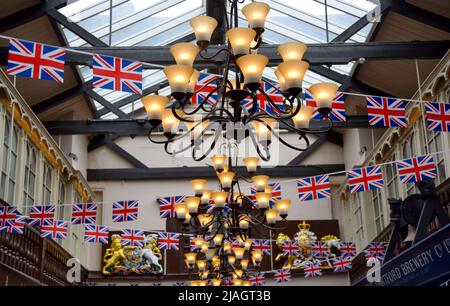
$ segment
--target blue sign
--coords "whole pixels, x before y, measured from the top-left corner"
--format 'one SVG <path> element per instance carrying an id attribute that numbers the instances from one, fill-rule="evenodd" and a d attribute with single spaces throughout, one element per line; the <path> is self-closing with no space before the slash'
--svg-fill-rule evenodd
<path id="1" fill-rule="evenodd" d="M 381 282 L 377 282 L 369 283 L 367 279 L 363 279 L 359 282 L 355 284 L 356 286 L 367 285 L 381 286 L 410 285 L 442 285 L 449 282 L 450 278 L 450 223 L 417 244 L 382 265 L 381 270 Z"/>

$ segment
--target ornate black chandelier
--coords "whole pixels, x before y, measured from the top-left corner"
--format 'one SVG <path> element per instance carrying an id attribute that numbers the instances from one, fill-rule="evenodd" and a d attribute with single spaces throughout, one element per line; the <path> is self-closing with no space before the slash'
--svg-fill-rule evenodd
<path id="1" fill-rule="evenodd" d="M 280 45 L 278 49 L 283 61 L 275 71 L 279 85 L 263 80 L 284 98 L 282 104 L 274 102 L 268 93 L 261 86 L 263 70 L 268 63 L 268 57 L 256 53 L 262 41 L 265 20 L 270 8 L 266 3 L 253 2 L 244 6 L 242 11 L 249 23 L 249 28 L 238 27 L 238 4 L 244 1 L 230 0 L 230 14 L 223 17 L 227 28 L 226 34 L 228 44 L 211 56 L 205 56 L 212 34 L 218 23 L 213 17 L 201 16 L 192 19 L 190 23 L 194 30 L 198 45 L 190 43 L 178 43 L 169 48 L 177 64 L 165 67 L 164 72 L 169 82 L 173 102 L 170 106 L 168 97 L 156 95 L 150 95 L 142 99 L 152 126 L 148 136 L 153 143 L 164 144 L 165 151 L 171 155 L 192 149 L 193 160 L 200 161 L 210 154 L 222 136 L 225 142 L 239 143 L 248 136 L 261 159 L 266 161 L 270 159 L 270 143 L 273 135 L 282 143 L 293 150 L 305 151 L 311 145 L 306 134 L 320 134 L 332 129 L 332 121 L 327 119 L 328 125 L 324 128 L 313 130 L 309 128 L 310 120 L 314 112 L 318 110 L 326 120 L 331 109 L 331 104 L 338 87 L 333 83 L 320 83 L 312 85 L 309 89 L 317 105 L 317 109 L 306 105 L 302 98 L 302 80 L 309 66 L 308 62 L 302 59 L 307 49 L 306 45 L 300 42 L 291 42 Z M 222 53 L 226 54 L 225 61 L 220 67 L 222 73 L 217 75 L 199 89 L 194 90 L 200 73 L 192 67 L 197 55 L 205 59 L 212 60 Z M 299 136 L 300 145 L 294 145 L 283 139 L 276 131 L 277 124 L 282 128 L 295 133 Z M 193 105 L 189 100 L 206 87 L 216 85 L 197 105 Z M 181 148 L 170 145 L 189 135 L 191 139 L 187 146 Z M 207 150 L 199 150 L 208 132 L 214 135 L 213 141 L 206 146 Z M 268 106 L 273 112 L 258 107 L 258 98 L 261 94 L 267 101 Z M 155 135 L 160 129 L 161 124 L 165 140 L 156 139 Z M 246 99 L 251 99 L 251 108 L 242 107 L 242 101 Z M 184 122 L 188 131 L 180 132 L 180 122 Z M 217 96 L 216 103 L 208 103 L 209 99 L 213 94 Z"/>
<path id="2" fill-rule="evenodd" d="M 199 277 L 199 281 L 194 281 L 193 285 L 204 285 L 209 277 L 213 285 L 219 285 L 227 278 L 233 279 L 233 285 L 248 285 L 248 276 L 259 271 L 263 255 L 261 250 L 254 248 L 252 239 L 250 237 L 251 231 L 258 231 L 258 227 L 274 230 L 277 220 L 286 221 L 291 200 L 282 199 L 272 200 L 272 188 L 268 183 L 270 178 L 265 175 L 256 175 L 259 157 L 248 157 L 243 159 L 249 178 L 238 175 L 232 165 L 238 163 L 229 156 L 221 155 L 214 155 L 211 159 L 219 181 L 218 191 L 206 190 L 207 181 L 203 179 L 192 179 L 191 183 L 195 196 L 186 197 L 184 203 L 175 206 L 178 221 L 183 225 L 183 232 L 191 234 L 190 252 L 185 254 L 186 267 L 190 273 Z M 240 184 L 241 179 L 252 184 L 256 190 L 252 198 L 242 192 Z"/>

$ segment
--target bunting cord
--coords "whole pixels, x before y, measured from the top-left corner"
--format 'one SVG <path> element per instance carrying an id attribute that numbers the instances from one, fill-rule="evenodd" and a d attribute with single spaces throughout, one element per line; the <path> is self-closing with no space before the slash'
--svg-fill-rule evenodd
<path id="1" fill-rule="evenodd" d="M 69 47 L 59 46 L 49 44 L 45 44 L 45 45 L 57 48 L 74 53 L 93 56 L 95 53 L 84 51 L 74 49 Z M 138 61 L 143 64 L 143 68 L 148 69 L 148 67 L 163 69 L 167 66 L 142 61 Z M 364 97 L 372 96 L 373 97 L 383 97 L 381 96 L 361 94 L 352 92 L 342 92 L 344 95 Z M 36 43 L 36 42 L 20 38 L 17 38 L 5 35 L 0 35 L 0 38 L 9 40 L 14 39 L 19 39 L 26 42 L 32 43 Z M 423 103 L 429 102 L 420 100 L 404 98 L 394 97 L 406 102 Z M 219 77 L 223 77 L 223 75 L 215 74 L 210 74 Z M 131 61 L 135 61 L 137 60 L 126 58 L 122 58 Z"/>

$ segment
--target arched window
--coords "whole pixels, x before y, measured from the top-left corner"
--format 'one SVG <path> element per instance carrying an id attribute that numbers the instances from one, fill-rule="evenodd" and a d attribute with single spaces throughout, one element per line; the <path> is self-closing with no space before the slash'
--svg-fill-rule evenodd
<path id="1" fill-rule="evenodd" d="M 51 198 L 52 188 L 51 190 L 52 182 L 52 170 L 50 166 L 45 161 L 44 165 L 43 180 L 43 191 L 42 202 L 45 206 L 45 204 L 50 204 Z"/>
<path id="2" fill-rule="evenodd" d="M 3 157 L 1 174 L 0 193 L 0 198 L 1 198 L 10 204 L 13 204 L 14 200 L 14 194 L 16 183 L 17 162 L 18 146 L 18 132 L 16 127 L 14 127 L 12 132 L 12 136 L 11 138 L 10 127 L 11 121 L 8 117 L 5 121 L 3 136 Z"/>
<path id="3" fill-rule="evenodd" d="M 26 148 L 26 158 L 24 178 L 24 196 L 25 214 L 29 214 L 31 207 L 35 202 L 35 189 L 37 169 L 37 151 L 33 144 L 27 141 Z"/>

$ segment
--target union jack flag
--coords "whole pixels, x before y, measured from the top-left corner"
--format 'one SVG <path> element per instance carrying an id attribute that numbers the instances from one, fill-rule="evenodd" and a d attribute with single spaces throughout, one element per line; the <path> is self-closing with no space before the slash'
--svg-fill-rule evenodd
<path id="1" fill-rule="evenodd" d="M 261 84 L 262 89 L 276 106 L 280 110 L 284 111 L 284 98 L 282 94 L 274 87 L 268 83 L 263 81 Z M 265 113 L 273 115 L 281 113 L 276 108 L 272 106 L 266 96 L 259 89 L 256 95 L 257 102 L 257 106 L 256 113 Z M 253 107 L 253 98 L 248 98 L 244 99 L 241 103 L 242 108 L 250 112 Z"/>
<path id="2" fill-rule="evenodd" d="M 109 229 L 107 226 L 86 224 L 85 227 L 84 236 L 84 240 L 85 242 L 94 243 L 98 243 L 107 244 L 109 239 Z"/>
<path id="3" fill-rule="evenodd" d="M 317 176 L 299 179 L 297 181 L 297 185 L 298 189 L 299 199 L 301 202 L 306 201 L 315 200 L 324 198 L 328 198 L 331 196 L 329 175 L 324 175 L 322 176 Z"/>
<path id="4" fill-rule="evenodd" d="M 262 252 L 262 255 L 270 255 L 271 253 L 271 251 L 270 240 L 258 239 L 253 241 L 252 248 L 254 251 L 258 251 Z"/>
<path id="5" fill-rule="evenodd" d="M 217 98 L 218 94 L 216 90 L 213 94 L 209 94 L 214 90 L 217 89 L 218 83 L 217 76 L 212 74 L 206 73 L 201 72 L 194 87 L 195 92 L 201 89 L 202 90 L 195 94 L 190 99 L 191 103 L 195 105 L 206 104 L 213 106 L 217 103 Z M 207 85 L 205 85 L 209 82 L 212 82 Z"/>
<path id="6" fill-rule="evenodd" d="M 224 286 L 232 286 L 233 284 L 233 279 L 229 277 L 225 278 L 223 278 L 222 281 L 221 285 Z"/>
<path id="7" fill-rule="evenodd" d="M 348 181 L 350 189 L 352 193 L 358 192 L 380 188 L 384 188 L 384 183 L 383 179 L 381 166 L 371 166 L 347 171 Z"/>
<path id="8" fill-rule="evenodd" d="M 274 278 L 276 283 L 280 283 L 289 282 L 291 281 L 291 273 L 290 269 L 282 269 L 278 270 L 275 270 L 274 273 Z"/>
<path id="9" fill-rule="evenodd" d="M 406 116 L 406 112 L 404 103 L 401 99 L 385 97 L 367 96 L 366 101 L 367 101 L 367 105 L 369 124 L 373 126 L 390 127 L 407 127 Z"/>
<path id="10" fill-rule="evenodd" d="M 304 266 L 304 268 L 305 278 L 321 276 L 322 275 L 322 271 L 321 264 L 319 261 L 315 261 L 313 262 L 305 262 L 303 266 Z"/>
<path id="11" fill-rule="evenodd" d="M 332 121 L 341 122 L 346 122 L 345 103 L 344 105 L 345 100 L 345 96 L 342 92 L 337 92 L 333 100 L 332 105 L 332 109 L 329 114 Z M 305 101 L 306 105 L 317 108 L 317 104 L 310 92 L 306 88 L 305 93 Z M 323 116 L 317 111 L 312 115 L 312 119 L 323 120 Z"/>
<path id="12" fill-rule="evenodd" d="M 239 248 L 244 245 L 245 242 L 242 240 L 237 239 L 233 239 L 231 243 L 232 245 L 233 250 L 235 248 Z"/>
<path id="13" fill-rule="evenodd" d="M 67 237 L 68 229 L 68 222 L 64 221 L 49 219 L 44 219 L 44 221 L 42 225 L 41 224 L 41 229 L 40 236 L 43 238 L 64 239 L 68 238 Z"/>
<path id="14" fill-rule="evenodd" d="M 372 242 L 368 244 L 368 245 L 364 250 L 365 257 L 366 259 L 375 258 L 379 260 L 383 260 L 385 255 L 386 243 L 384 242 Z"/>
<path id="15" fill-rule="evenodd" d="M 121 232 L 121 240 L 123 245 L 128 246 L 135 246 L 142 247 L 144 243 L 145 237 L 144 231 L 140 230 L 130 229 L 123 229 Z"/>
<path id="16" fill-rule="evenodd" d="M 10 39 L 7 70 L 7 74 L 37 79 L 52 80 L 63 84 L 64 78 L 65 50 L 60 48 L 38 43 L 30 42 L 14 38 Z"/>
<path id="17" fill-rule="evenodd" d="M 299 247 L 297 241 L 283 241 L 281 248 L 282 251 L 284 256 L 299 256 L 300 254 Z"/>
<path id="18" fill-rule="evenodd" d="M 352 258 L 350 257 L 342 256 L 340 257 L 334 258 L 333 257 L 332 262 L 334 269 L 335 272 L 340 272 L 340 271 L 344 272 L 350 270 L 352 267 Z"/>
<path id="19" fill-rule="evenodd" d="M 7 227 L 12 226 L 15 221 L 18 214 L 16 207 L 2 206 L 0 208 L 0 227 Z"/>
<path id="20" fill-rule="evenodd" d="M 17 214 L 15 219 L 13 220 L 11 224 L 3 227 L 0 227 L 0 232 L 4 232 L 16 234 L 23 234 L 25 225 L 26 223 L 27 217 L 22 215 Z"/>
<path id="21" fill-rule="evenodd" d="M 410 159 L 405 159 L 397 162 L 397 170 L 402 184 L 417 182 L 436 178 L 437 174 L 434 162 L 432 155 L 426 155 L 414 157 Z"/>
<path id="22" fill-rule="evenodd" d="M 29 225 L 32 226 L 41 226 L 43 225 L 45 221 L 49 221 L 53 222 L 55 211 L 55 206 L 53 205 L 49 205 L 45 206 L 33 206 L 30 213 L 29 218 Z"/>
<path id="23" fill-rule="evenodd" d="M 172 285 L 175 286 L 186 286 L 190 285 L 186 282 L 180 281 L 182 282 L 176 282 Z"/>
<path id="24" fill-rule="evenodd" d="M 282 199 L 281 188 L 281 184 L 279 183 L 270 183 L 266 185 L 271 189 L 270 194 L 271 192 L 271 197 L 269 201 L 269 205 L 271 206 L 275 204 L 275 202 Z M 257 192 L 255 187 L 251 187 L 250 189 L 251 193 L 250 198 L 252 201 L 255 206 L 256 204 L 256 198 L 255 196 L 256 192 Z"/>
<path id="25" fill-rule="evenodd" d="M 97 87 L 117 91 L 119 91 L 137 94 L 142 94 L 142 63 L 123 59 L 121 58 L 95 54 L 93 56 L 93 76 L 92 83 L 93 87 Z"/>
<path id="26" fill-rule="evenodd" d="M 138 206 L 139 202 L 136 200 L 128 200 L 123 201 L 117 201 L 113 203 L 113 207 L 112 216 L 113 222 L 115 222 L 136 221 L 138 218 Z"/>
<path id="27" fill-rule="evenodd" d="M 257 286 L 261 286 L 265 285 L 266 280 L 265 279 L 264 273 L 256 273 L 251 276 L 250 276 L 248 280 L 253 284 L 251 285 Z"/>
<path id="28" fill-rule="evenodd" d="M 450 104 L 440 103 L 426 102 L 426 111 L 427 125 L 429 130 L 433 131 L 437 131 L 446 132 L 450 131 Z"/>
<path id="29" fill-rule="evenodd" d="M 163 250 L 167 249 L 168 250 L 179 250 L 179 240 L 180 234 L 162 232 L 158 232 L 158 247 Z"/>
<path id="30" fill-rule="evenodd" d="M 79 204 L 74 204 L 72 207 L 72 224 L 96 224 L 97 204 L 95 203 L 77 203 Z"/>
<path id="31" fill-rule="evenodd" d="M 157 200 L 160 206 L 160 218 L 176 218 L 176 216 L 175 205 L 184 203 L 185 196 L 170 196 L 166 197 L 158 198 Z"/>
<path id="32" fill-rule="evenodd" d="M 315 257 L 321 258 L 325 258 L 329 256 L 330 254 L 330 249 L 328 245 L 324 242 L 318 241 L 316 242 L 312 242 L 311 247 L 312 247 L 311 252 L 312 250 L 312 255 Z"/>
<path id="33" fill-rule="evenodd" d="M 339 250 L 342 257 L 355 257 L 357 252 L 356 245 L 354 242 L 342 242 L 341 241 Z"/>

